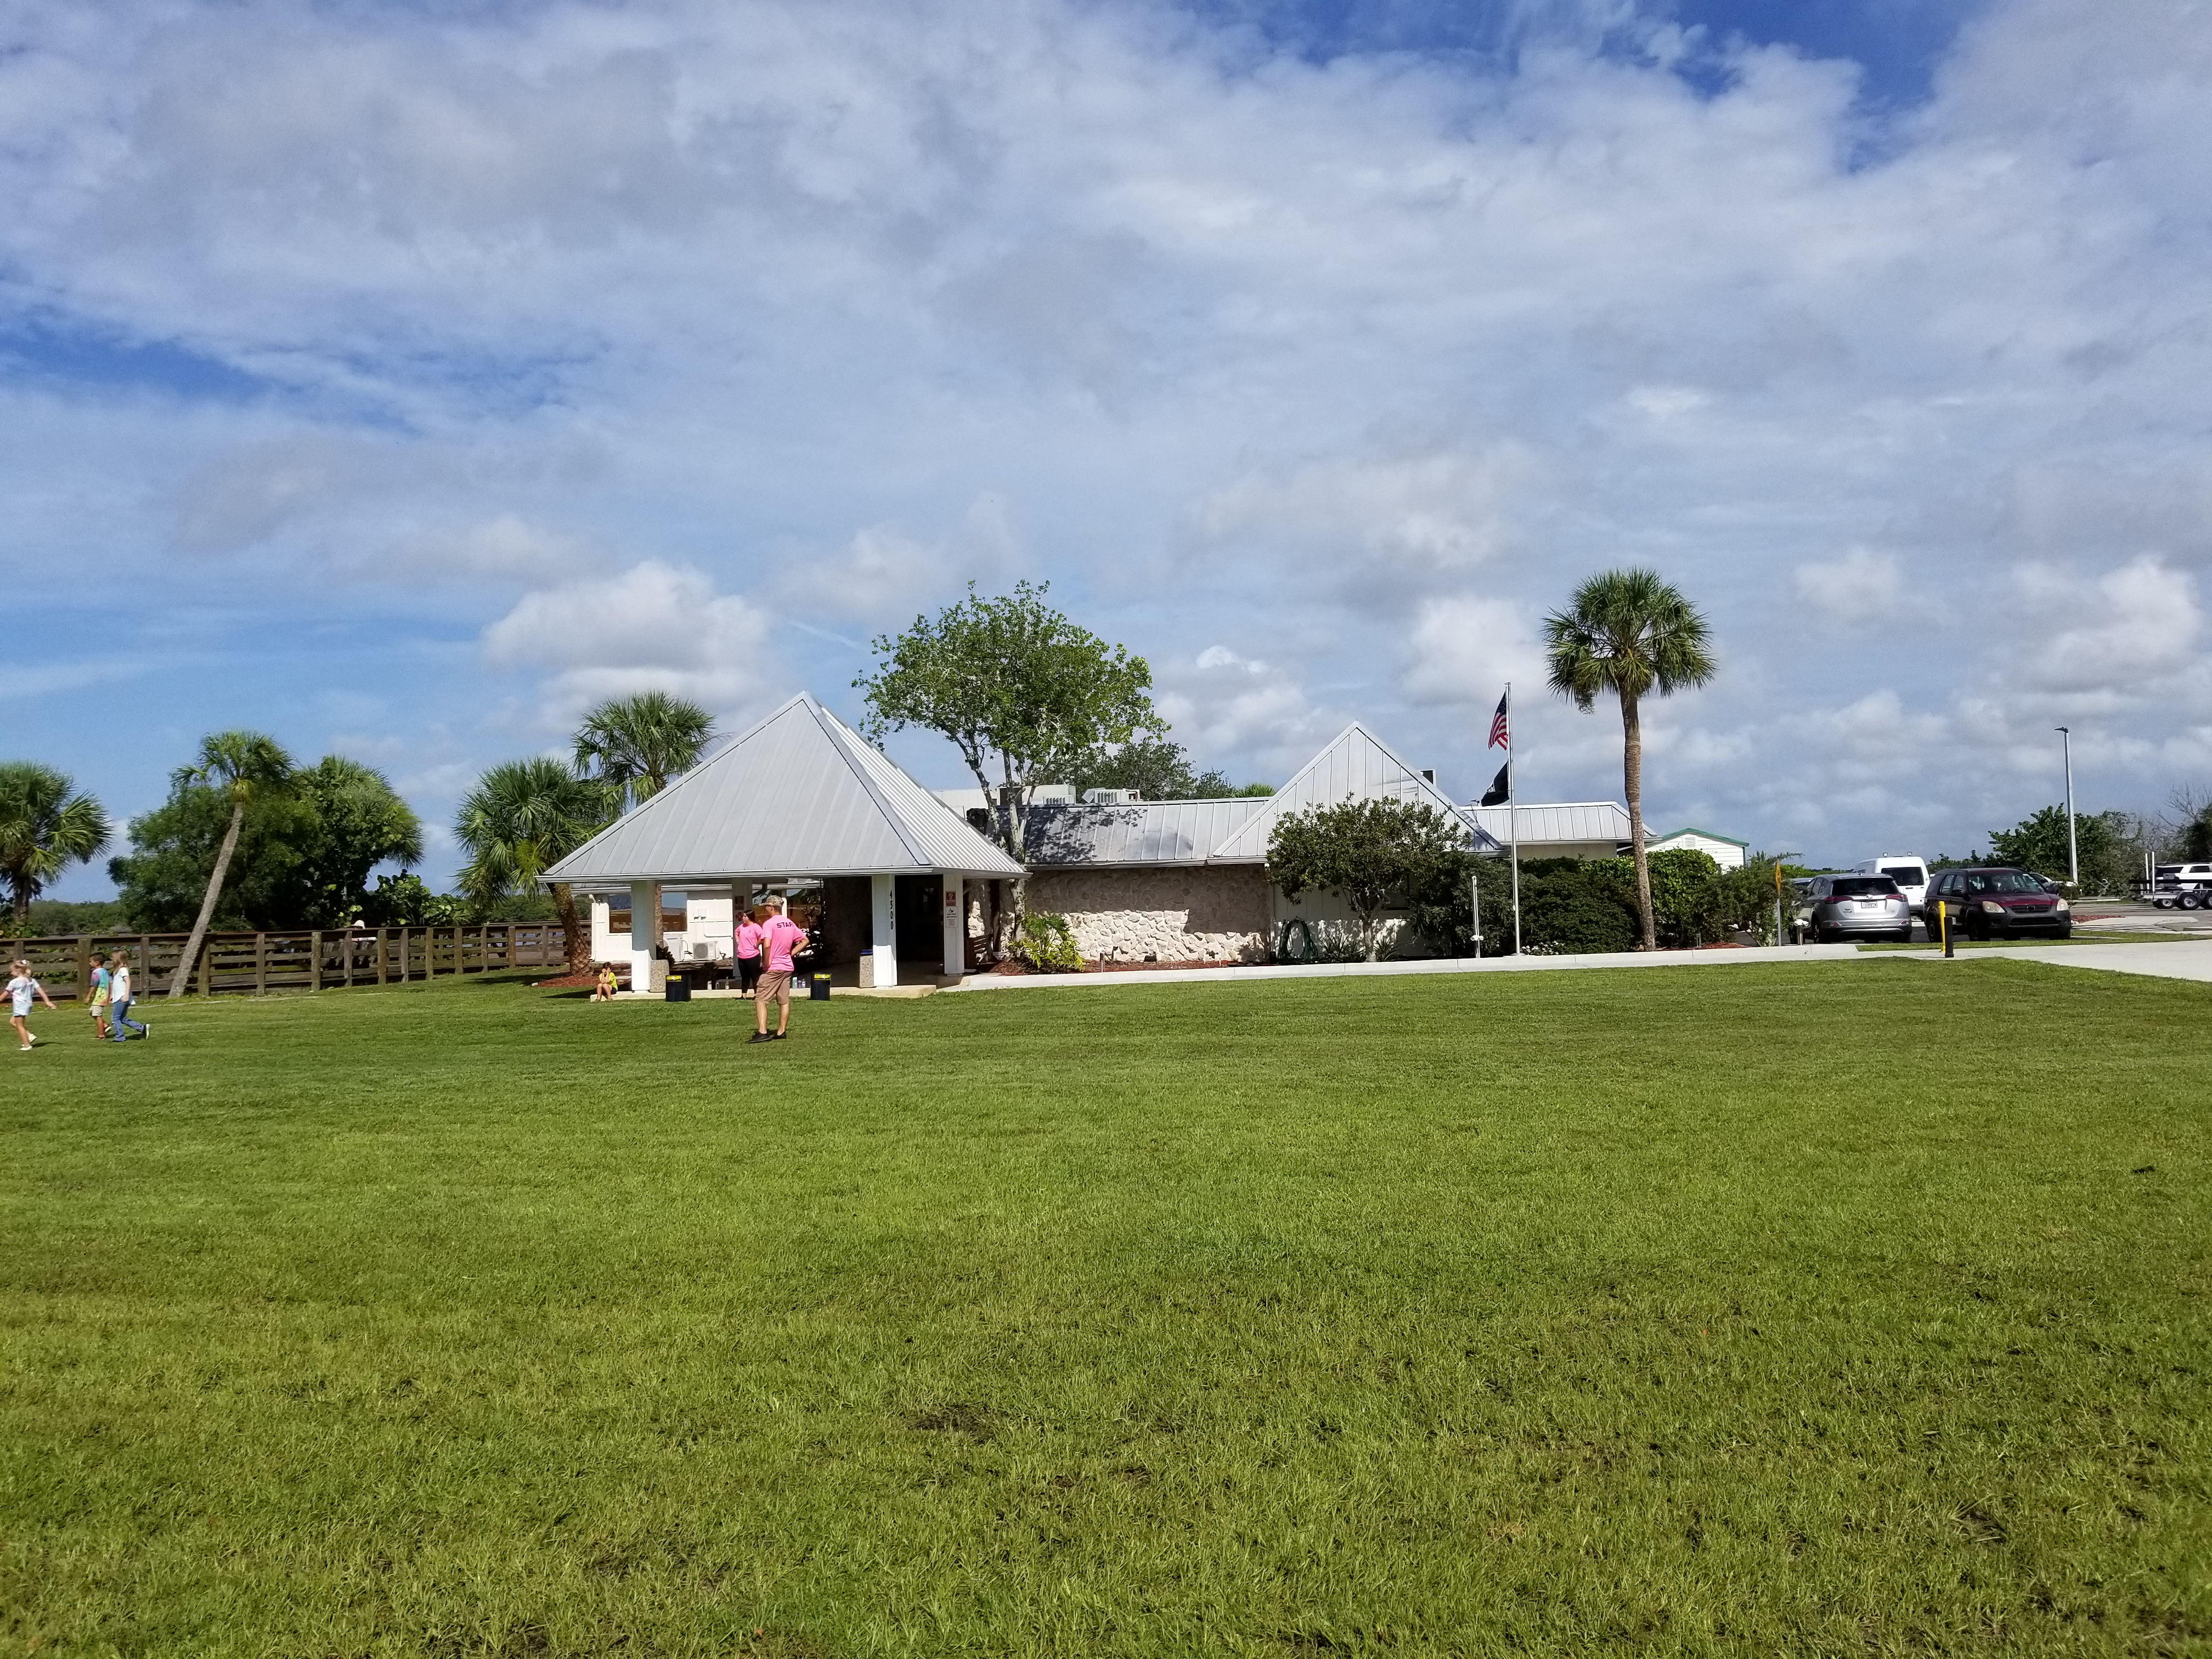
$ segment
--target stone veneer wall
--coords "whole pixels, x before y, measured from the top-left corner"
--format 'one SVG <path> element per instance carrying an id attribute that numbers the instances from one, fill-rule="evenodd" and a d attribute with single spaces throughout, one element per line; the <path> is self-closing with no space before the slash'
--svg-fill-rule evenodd
<path id="1" fill-rule="evenodd" d="M 1058 914 L 1068 920 L 1080 954 L 1088 960 L 1141 961 L 1149 955 L 1162 962 L 1264 961 L 1269 956 L 1271 915 L 1266 877 L 1261 866 L 1054 871 L 1031 876 L 1025 899 L 1030 912 Z"/>

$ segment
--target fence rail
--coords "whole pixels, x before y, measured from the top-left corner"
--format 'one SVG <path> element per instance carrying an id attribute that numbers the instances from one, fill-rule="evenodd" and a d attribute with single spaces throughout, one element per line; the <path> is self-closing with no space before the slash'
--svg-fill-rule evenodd
<path id="1" fill-rule="evenodd" d="M 211 933 L 205 938 L 187 987 L 198 994 L 264 994 L 280 990 L 324 990 L 523 968 L 565 966 L 564 940 L 557 921 L 459 927 Z M 82 996 L 95 953 L 103 960 L 119 951 L 128 954 L 139 999 L 167 994 L 190 936 L 183 933 L 103 933 L 75 936 L 0 939 L 5 962 L 25 958 L 52 995 Z"/>

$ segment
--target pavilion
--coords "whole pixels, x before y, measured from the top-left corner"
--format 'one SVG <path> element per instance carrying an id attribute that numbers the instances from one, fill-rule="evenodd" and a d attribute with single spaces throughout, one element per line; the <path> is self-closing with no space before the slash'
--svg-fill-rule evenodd
<path id="1" fill-rule="evenodd" d="M 801 694 L 544 872 L 544 878 L 598 896 L 628 890 L 632 927 L 627 941 L 634 989 L 653 986 L 662 936 L 659 890 L 681 889 L 690 902 L 708 901 L 726 939 L 732 905 L 747 902 L 754 891 L 819 883 L 823 902 L 816 950 L 830 963 L 857 962 L 861 985 L 883 988 L 898 982 L 898 957 L 941 959 L 945 977 L 966 972 L 969 884 L 1020 879 L 1023 866 L 809 696 Z M 686 939 L 687 951 L 714 951 L 714 927 Z M 595 935 L 605 926 L 595 902 Z"/>

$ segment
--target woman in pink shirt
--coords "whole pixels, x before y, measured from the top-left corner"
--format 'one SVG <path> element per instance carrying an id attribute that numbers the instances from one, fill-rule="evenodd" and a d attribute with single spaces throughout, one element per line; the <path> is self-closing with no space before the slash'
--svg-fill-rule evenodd
<path id="1" fill-rule="evenodd" d="M 763 927 L 763 948 L 768 961 L 756 990 L 757 1031 L 751 1041 L 761 1042 L 781 1039 L 787 1036 L 791 1001 L 791 982 L 794 971 L 793 953 L 805 945 L 808 934 L 781 913 L 781 900 L 769 899 L 767 907 L 770 914 Z M 777 1030 L 772 1034 L 767 1030 L 767 1010 L 771 1001 L 780 1004 Z"/>
<path id="2" fill-rule="evenodd" d="M 738 972 L 740 993 L 750 994 L 755 991 L 763 972 L 762 948 L 766 933 L 763 924 L 770 914 L 765 904 L 751 908 L 737 930 L 734 941 L 734 952 Z"/>

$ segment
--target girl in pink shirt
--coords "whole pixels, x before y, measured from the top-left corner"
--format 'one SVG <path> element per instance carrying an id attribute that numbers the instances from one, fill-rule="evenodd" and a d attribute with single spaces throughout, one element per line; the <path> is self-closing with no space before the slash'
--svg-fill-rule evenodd
<path id="1" fill-rule="evenodd" d="M 765 905 L 753 907 L 736 931 L 734 946 L 741 993 L 750 994 L 755 991 L 763 970 L 762 948 L 766 936 L 766 930 L 763 924 L 770 913 Z"/>

